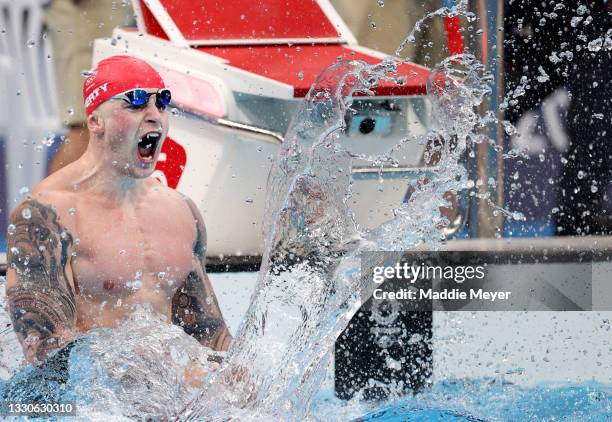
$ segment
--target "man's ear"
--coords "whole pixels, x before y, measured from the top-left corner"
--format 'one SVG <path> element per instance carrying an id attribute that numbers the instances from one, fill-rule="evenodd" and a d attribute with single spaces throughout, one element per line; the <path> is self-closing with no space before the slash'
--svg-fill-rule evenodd
<path id="1" fill-rule="evenodd" d="M 88 129 L 91 134 L 102 135 L 104 132 L 104 120 L 98 113 L 94 112 L 87 117 L 87 125 Z"/>

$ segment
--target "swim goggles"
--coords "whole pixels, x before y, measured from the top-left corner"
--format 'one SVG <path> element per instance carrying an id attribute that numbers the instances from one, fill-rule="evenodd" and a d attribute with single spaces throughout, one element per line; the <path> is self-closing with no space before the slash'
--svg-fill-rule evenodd
<path id="1" fill-rule="evenodd" d="M 171 92 L 167 89 L 161 89 L 156 92 L 150 93 L 143 89 L 134 89 L 111 97 L 111 99 L 120 99 L 126 101 L 132 109 L 144 109 L 147 105 L 152 94 L 156 96 L 155 105 L 161 111 L 165 109 L 171 102 Z"/>

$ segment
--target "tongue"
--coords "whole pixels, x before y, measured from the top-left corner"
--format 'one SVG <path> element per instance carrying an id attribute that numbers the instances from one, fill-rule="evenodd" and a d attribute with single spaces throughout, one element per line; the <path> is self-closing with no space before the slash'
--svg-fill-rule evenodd
<path id="1" fill-rule="evenodd" d="M 138 144 L 138 151 L 141 156 L 146 158 L 150 158 L 153 155 L 154 151 L 154 143 L 145 141 Z"/>

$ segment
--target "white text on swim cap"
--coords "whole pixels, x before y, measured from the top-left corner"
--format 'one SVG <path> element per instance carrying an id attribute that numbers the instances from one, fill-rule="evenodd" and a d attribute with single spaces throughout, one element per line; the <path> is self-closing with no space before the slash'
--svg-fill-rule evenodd
<path id="1" fill-rule="evenodd" d="M 104 83 L 93 91 L 93 92 L 89 94 L 87 98 L 85 100 L 85 107 L 89 107 L 92 103 L 100 94 L 101 90 L 105 92 L 107 91 L 107 87 L 108 83 Z"/>

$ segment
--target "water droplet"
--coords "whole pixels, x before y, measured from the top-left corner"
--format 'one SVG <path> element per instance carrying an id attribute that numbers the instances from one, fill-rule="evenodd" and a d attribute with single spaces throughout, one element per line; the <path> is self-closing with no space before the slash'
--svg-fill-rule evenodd
<path id="1" fill-rule="evenodd" d="M 16 255 L 20 254 L 19 253 L 19 249 L 18 248 L 13 246 L 13 247 L 10 248 L 10 250 L 11 254 Z"/>
<path id="2" fill-rule="evenodd" d="M 16 230 L 16 226 L 13 224 L 9 224 L 7 228 L 8 234 L 11 235 L 15 234 Z"/>
<path id="3" fill-rule="evenodd" d="M 508 121 L 504 120 L 502 123 L 504 128 L 504 131 L 509 135 L 513 135 L 517 133 L 516 127 L 511 123 Z"/>
<path id="4" fill-rule="evenodd" d="M 544 83 L 550 80 L 550 78 L 549 76 L 542 67 L 543 66 L 539 66 L 538 69 L 539 73 L 540 73 L 536 78 L 539 83 Z"/>
<path id="5" fill-rule="evenodd" d="M 36 44 L 37 43 L 33 40 L 28 40 L 26 44 L 28 48 L 31 48 L 35 46 Z"/>
<path id="6" fill-rule="evenodd" d="M 571 18 L 570 25 L 575 28 L 576 27 L 578 26 L 583 19 L 582 17 L 575 16 Z"/>
<path id="7" fill-rule="evenodd" d="M 596 185 L 592 185 L 591 187 L 591 191 L 592 193 L 596 193 L 598 191 L 598 187 Z"/>
<path id="8" fill-rule="evenodd" d="M 578 179 L 583 179 L 586 175 L 587 174 L 583 171 L 582 170 L 578 171 L 577 175 Z"/>
<path id="9" fill-rule="evenodd" d="M 384 7 L 384 0 L 378 0 L 378 3 L 379 7 Z"/>
<path id="10" fill-rule="evenodd" d="M 72 107 L 68 107 L 66 110 L 67 114 L 71 116 L 74 115 L 74 109 Z"/>
<path id="11" fill-rule="evenodd" d="M 245 201 L 246 203 L 251 204 L 253 203 L 253 199 L 249 198 L 248 197 Z"/>
<path id="12" fill-rule="evenodd" d="M 55 140 L 55 138 L 53 135 L 49 134 L 44 138 L 42 139 L 41 143 L 47 147 L 51 147 L 53 144 Z"/>
<path id="13" fill-rule="evenodd" d="M 131 282 L 127 282 L 126 285 L 129 289 L 130 288 L 134 290 L 137 290 L 141 288 L 143 283 L 142 282 L 140 279 L 137 279 Z"/>
<path id="14" fill-rule="evenodd" d="M 166 273 L 164 272 L 158 272 L 158 274 L 157 275 L 159 280 L 164 280 L 166 277 Z"/>
<path id="15" fill-rule="evenodd" d="M 299 80 L 303 80 L 304 78 L 304 73 L 301 71 L 299 71 L 297 75 L 297 76 Z"/>
<path id="16" fill-rule="evenodd" d="M 598 38 L 588 43 L 587 47 L 589 51 L 593 52 L 597 52 L 600 51 L 603 45 L 603 40 L 602 38 Z"/>
<path id="17" fill-rule="evenodd" d="M 207 296 L 205 300 L 206 304 L 211 305 L 213 302 L 213 298 L 211 296 Z"/>
<path id="18" fill-rule="evenodd" d="M 31 210 L 28 208 L 24 208 L 21 213 L 22 217 L 27 220 L 29 220 L 31 217 Z"/>
<path id="19" fill-rule="evenodd" d="M 19 194 L 22 196 L 24 196 L 28 194 L 29 192 L 29 188 L 25 186 L 23 187 L 19 190 Z"/>
<path id="20" fill-rule="evenodd" d="M 240 19 L 243 20 L 245 19 L 245 15 L 243 13 L 241 16 L 240 14 Z"/>
<path id="21" fill-rule="evenodd" d="M 73 207 L 72 207 L 68 209 L 69 214 L 71 215 L 75 215 L 76 211 L 77 210 Z"/>
<path id="22" fill-rule="evenodd" d="M 126 250 L 123 249 L 119 251 L 119 255 L 122 256 L 126 254 Z"/>

